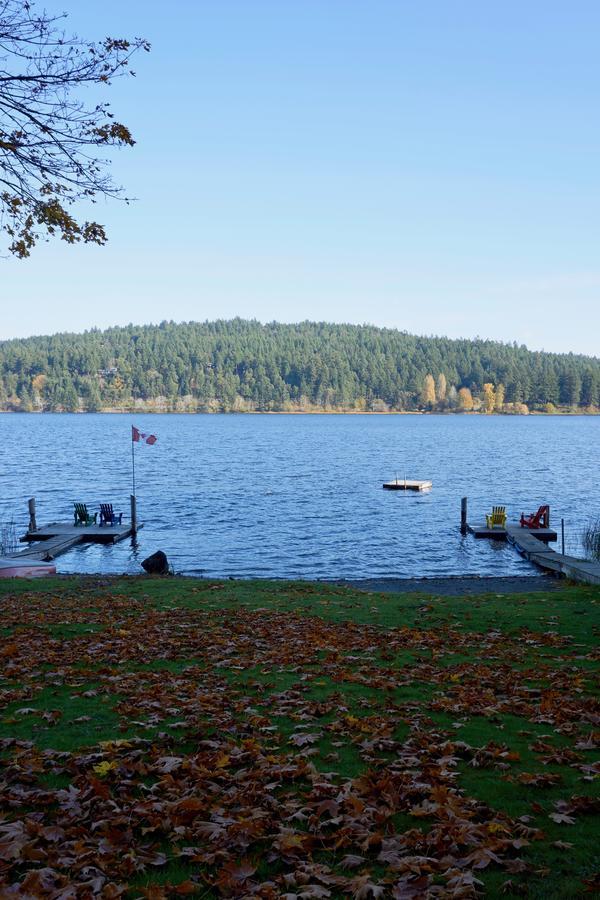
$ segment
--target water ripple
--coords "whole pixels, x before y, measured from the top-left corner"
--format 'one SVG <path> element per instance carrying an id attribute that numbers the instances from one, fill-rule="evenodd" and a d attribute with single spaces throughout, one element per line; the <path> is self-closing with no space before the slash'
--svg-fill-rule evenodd
<path id="1" fill-rule="evenodd" d="M 535 574 L 531 566 L 505 545 L 461 537 L 457 529 L 461 496 L 469 496 L 470 520 L 481 520 L 492 504 L 505 503 L 512 519 L 549 501 L 555 526 L 564 515 L 567 525 L 567 549 L 578 553 L 581 523 L 598 513 L 600 494 L 596 473 L 600 417 L 382 416 L 232 416 L 1 415 L 2 444 L 0 521 L 14 520 L 23 531 L 27 523 L 27 497 L 36 495 L 39 523 L 70 519 L 73 501 L 83 501 L 93 508 L 106 501 L 128 514 L 131 474 L 130 423 L 160 436 L 157 445 L 135 448 L 139 517 L 145 522 L 136 544 L 79 547 L 58 560 L 60 572 L 138 572 L 140 560 L 158 548 L 164 548 L 177 571 L 194 575 L 243 577 L 360 578 Z M 382 491 L 381 483 L 396 476 L 433 479 L 433 491 L 418 495 Z"/>

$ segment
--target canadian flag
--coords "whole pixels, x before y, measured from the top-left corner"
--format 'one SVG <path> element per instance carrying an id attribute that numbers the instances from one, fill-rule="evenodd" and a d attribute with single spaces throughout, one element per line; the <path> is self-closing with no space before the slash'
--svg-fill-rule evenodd
<path id="1" fill-rule="evenodd" d="M 144 442 L 150 445 L 155 444 L 158 438 L 154 435 L 140 432 L 136 427 L 132 425 L 132 442 Z"/>

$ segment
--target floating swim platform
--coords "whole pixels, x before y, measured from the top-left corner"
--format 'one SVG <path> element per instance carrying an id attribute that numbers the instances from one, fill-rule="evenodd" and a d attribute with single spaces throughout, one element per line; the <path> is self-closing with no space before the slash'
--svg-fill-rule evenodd
<path id="1" fill-rule="evenodd" d="M 424 491 L 432 488 L 432 481 L 427 480 L 396 479 L 392 481 L 383 483 L 383 488 L 387 490 L 420 491 Z"/>

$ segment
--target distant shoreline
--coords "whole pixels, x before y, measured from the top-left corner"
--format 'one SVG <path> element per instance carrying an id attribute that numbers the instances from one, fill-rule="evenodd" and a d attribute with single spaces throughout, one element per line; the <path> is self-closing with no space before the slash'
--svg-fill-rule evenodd
<path id="1" fill-rule="evenodd" d="M 600 410 L 600 357 L 528 350 L 525 346 L 489 340 L 418 336 L 394 329 L 322 322 L 266 323 L 236 318 L 211 322 L 162 322 L 158 325 L 135 325 L 0 341 L 0 407 L 9 411 L 172 413 L 328 414 L 355 415 L 364 413 L 400 415 L 474 413 L 517 415 L 538 414 L 597 414 Z"/>
<path id="2" fill-rule="evenodd" d="M 317 410 L 313 409 L 277 410 L 214 410 L 152 409 L 143 407 L 127 408 L 108 408 L 100 410 L 30 410 L 0 409 L 0 414 L 15 415 L 33 414 L 38 415 L 86 415 L 90 414 L 133 415 L 197 415 L 226 416 L 237 415 L 248 416 L 265 415 L 272 416 L 287 415 L 316 415 L 381 416 L 450 416 L 491 417 L 542 416 L 551 418 L 560 417 L 592 417 L 600 415 L 600 409 L 579 409 L 567 410 L 557 409 L 550 413 L 543 410 L 529 410 L 525 412 L 505 412 L 495 411 L 490 413 L 472 410 L 361 410 L 329 409 Z"/>

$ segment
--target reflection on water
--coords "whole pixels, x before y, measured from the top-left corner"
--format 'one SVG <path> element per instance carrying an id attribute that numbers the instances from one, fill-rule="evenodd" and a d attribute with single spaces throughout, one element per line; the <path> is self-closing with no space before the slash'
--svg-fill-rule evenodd
<path id="1" fill-rule="evenodd" d="M 0 416 L 2 442 L 0 523 L 13 518 L 24 532 L 27 522 L 27 497 L 36 496 L 39 523 L 70 520 L 74 501 L 84 501 L 92 508 L 109 501 L 128 518 L 131 483 L 130 424 L 158 434 L 158 444 L 136 446 L 136 472 L 139 520 L 145 523 L 135 542 L 79 546 L 57 561 L 61 572 L 139 572 L 142 558 L 162 548 L 177 571 L 197 575 L 323 578 L 414 577 L 452 574 L 506 575 L 535 573 L 531 566 L 503 544 L 460 537 L 460 497 L 469 496 L 469 520 L 482 521 L 493 504 L 505 504 L 512 519 L 549 501 L 555 527 L 566 517 L 567 550 L 578 552 L 581 523 L 599 512 L 600 490 L 596 477 L 600 418 L 576 417 L 209 415 L 118 416 L 114 415 L 6 415 Z M 421 494 L 383 491 L 382 482 L 396 476 L 433 480 L 433 491 Z"/>
<path id="2" fill-rule="evenodd" d="M 129 540 L 130 552 L 130 558 L 136 560 L 140 559 L 140 545 L 137 533 L 136 535 L 131 536 Z"/>

